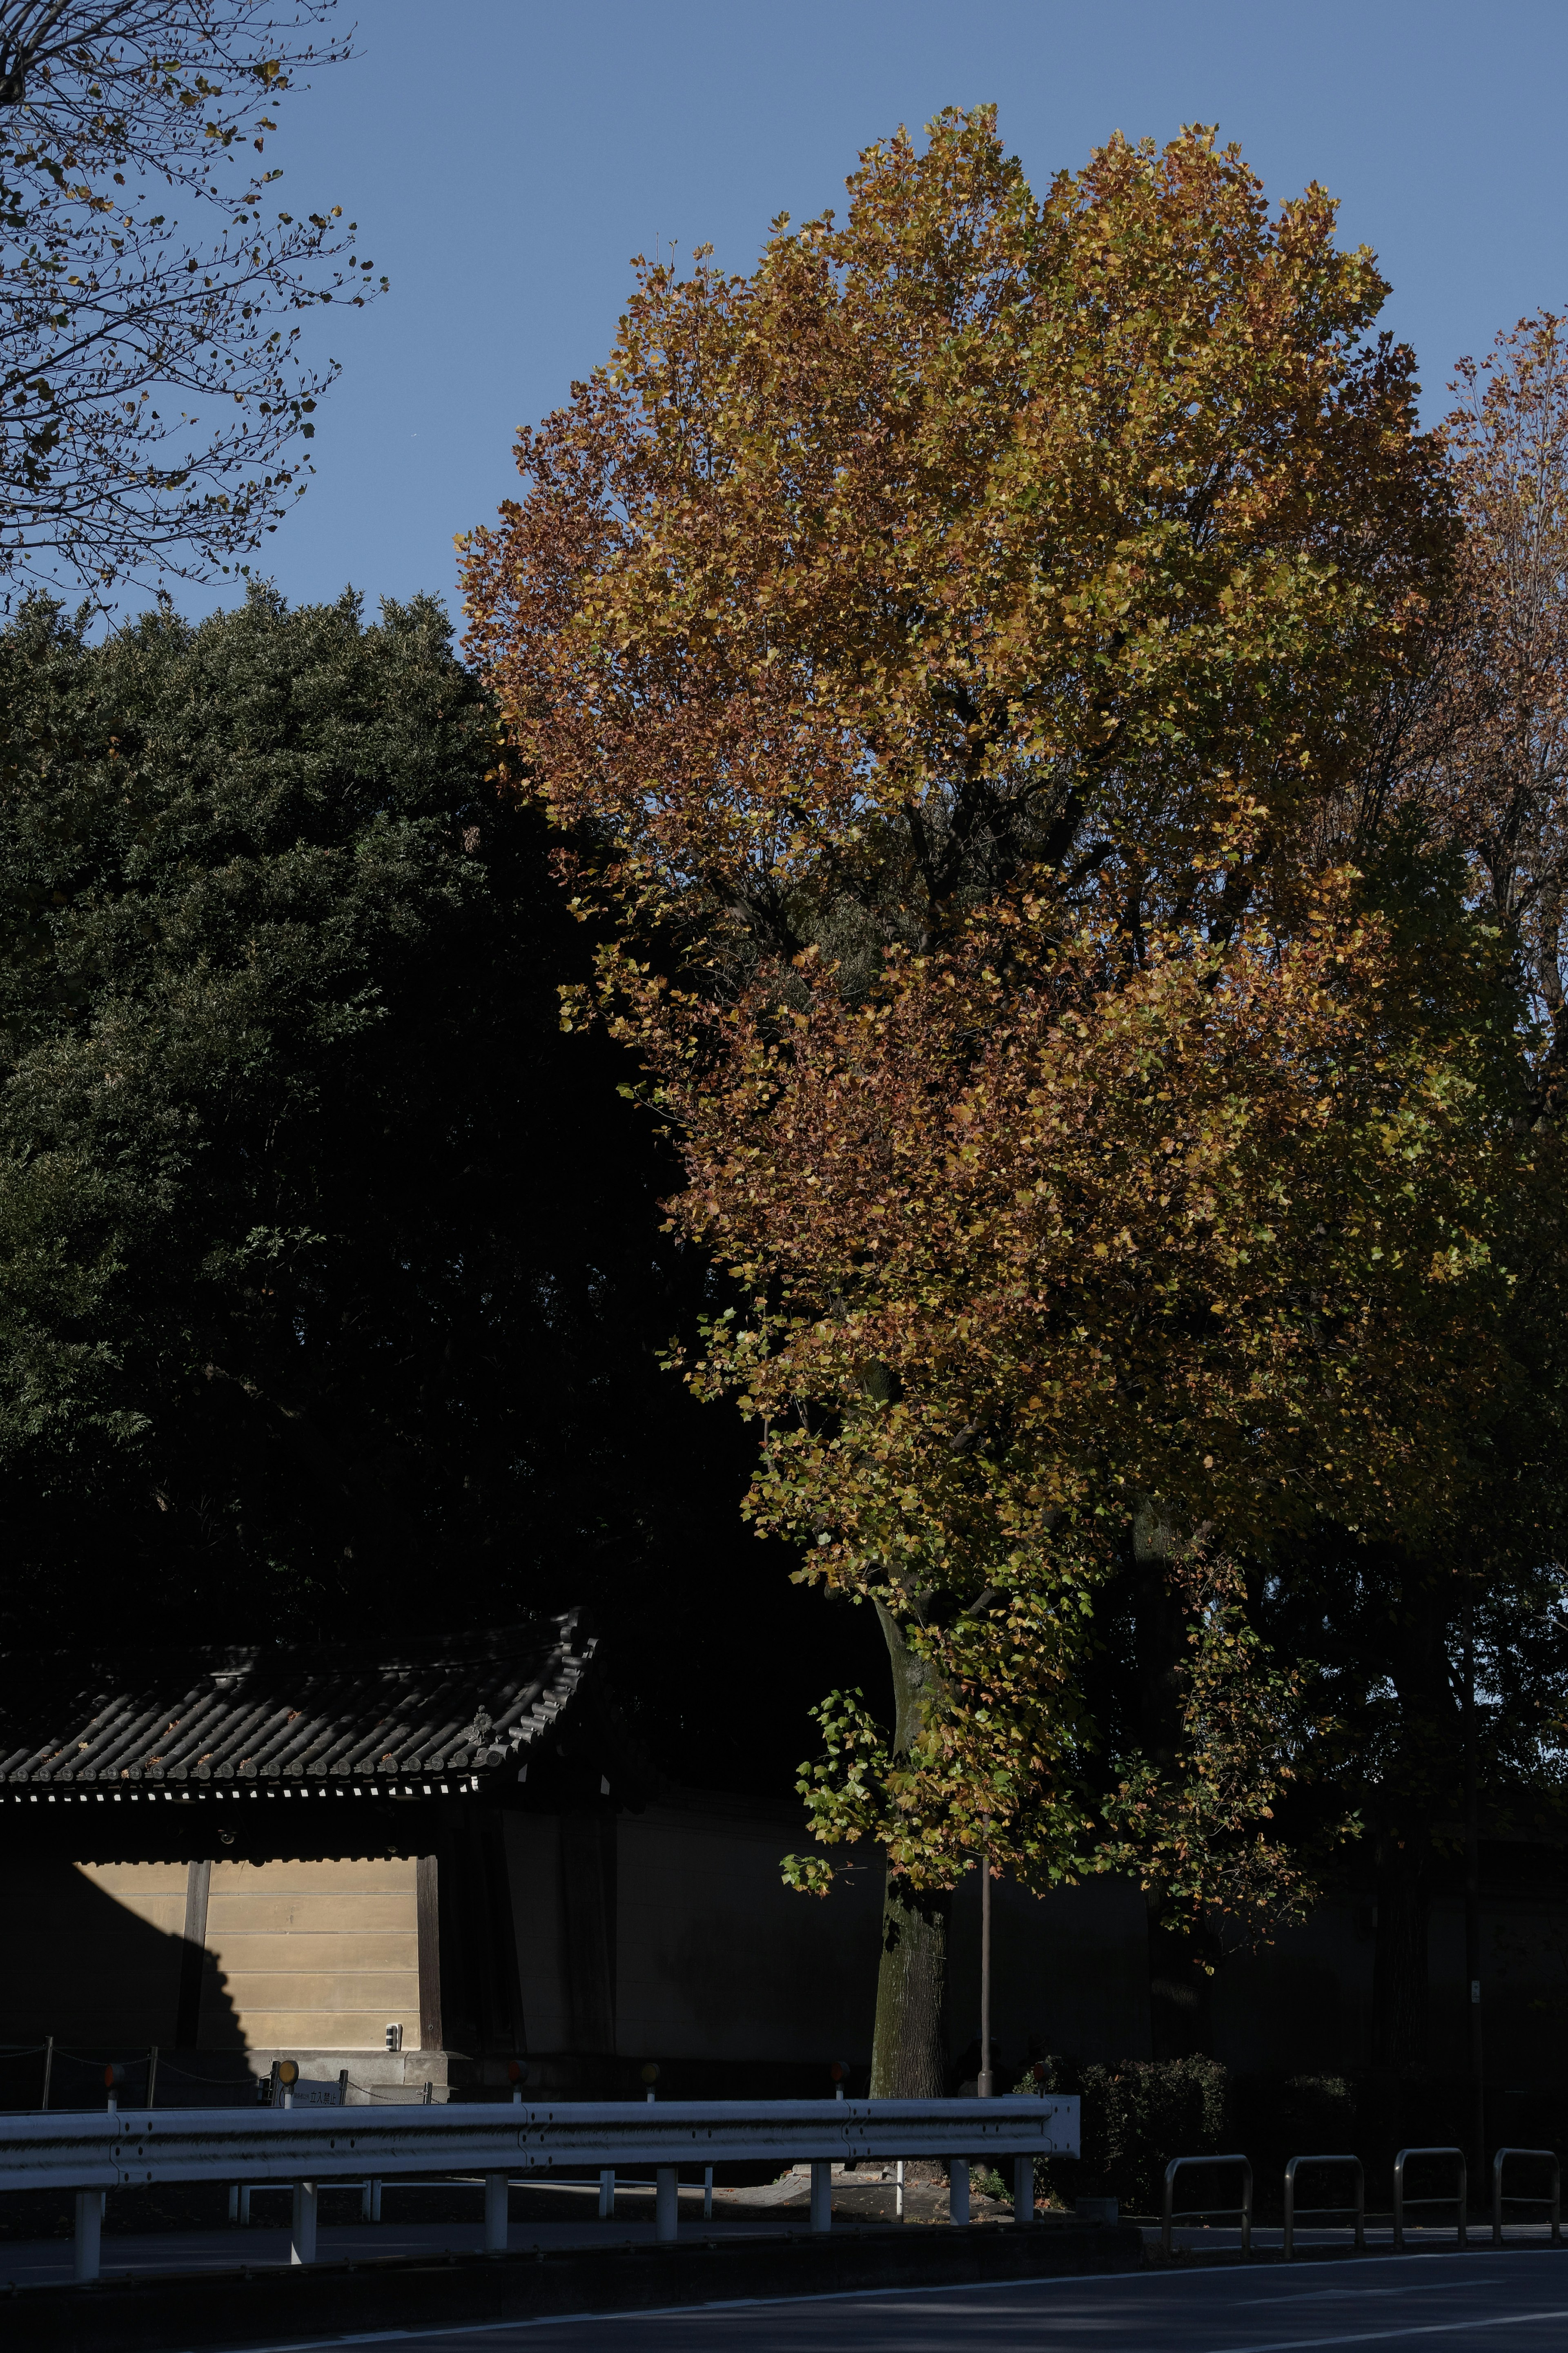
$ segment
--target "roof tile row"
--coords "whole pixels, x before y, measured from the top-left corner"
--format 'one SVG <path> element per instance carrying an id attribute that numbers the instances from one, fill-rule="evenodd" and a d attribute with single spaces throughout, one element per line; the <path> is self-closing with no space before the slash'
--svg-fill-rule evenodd
<path id="1" fill-rule="evenodd" d="M 526 1752 L 568 1708 L 597 1645 L 577 1610 L 558 1618 L 436 1642 L 425 1658 L 378 1656 L 359 1646 L 268 1645 L 247 1650 L 123 1652 L 113 1658 L 11 1653 L 0 1658 L 0 1783 L 52 1785 L 252 1779 L 295 1781 L 327 1777 L 496 1770 Z"/>

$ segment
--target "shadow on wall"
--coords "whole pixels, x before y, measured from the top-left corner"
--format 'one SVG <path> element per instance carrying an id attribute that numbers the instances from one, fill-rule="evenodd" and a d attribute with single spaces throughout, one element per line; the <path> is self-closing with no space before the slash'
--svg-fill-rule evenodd
<path id="1" fill-rule="evenodd" d="M 184 1862 L 83 1867 L 67 1857 L 23 1853 L 7 1858 L 3 1873 L 7 1931 L 0 1941 L 0 2108 L 34 2108 L 41 2102 L 47 2038 L 54 2037 L 50 2108 L 102 2105 L 104 2064 L 111 2060 L 126 2065 L 123 2105 L 145 2102 L 149 2049 L 159 2047 L 157 2105 L 199 2105 L 212 2089 L 248 2080 L 245 2042 L 222 1973 L 205 1947 L 184 1936 L 190 1869 Z"/>

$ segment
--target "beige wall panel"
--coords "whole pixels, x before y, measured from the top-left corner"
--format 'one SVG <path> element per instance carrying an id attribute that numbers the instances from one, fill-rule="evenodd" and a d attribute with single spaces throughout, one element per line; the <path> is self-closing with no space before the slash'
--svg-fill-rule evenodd
<path id="1" fill-rule="evenodd" d="M 342 2052 L 353 2077 L 353 2053 L 382 2050 L 384 2025 L 400 2018 L 396 2010 L 357 2012 L 290 2010 L 250 2014 L 246 2021 L 247 2048 L 270 2051 L 316 2050 Z M 407 2046 L 411 2052 L 417 2031 L 417 2010 L 410 2007 L 400 2013 Z"/>
<path id="2" fill-rule="evenodd" d="M 175 2031 L 184 1911 L 184 1865 L 79 1866 L 64 1858 L 17 1857 L 8 1862 L 5 1875 L 5 1934 L 0 1937 L 0 2042 L 26 2042 L 51 2033 L 67 2046 L 170 2044 Z"/>
<path id="3" fill-rule="evenodd" d="M 405 1932 L 368 1932 L 363 1935 L 302 1932 L 290 1936 L 282 1944 L 272 1935 L 229 1934 L 223 1938 L 223 1963 L 233 1982 L 260 1972 L 301 1968 L 321 1974 L 345 1970 L 417 1971 L 417 1938 L 412 1928 Z"/>
<path id="4" fill-rule="evenodd" d="M 187 1883 L 186 1862 L 135 1862 L 80 1863 L 77 1867 L 106 1892 L 122 1898 L 131 1896 L 138 1899 L 151 1895 L 177 1895 L 183 1906 Z"/>
<path id="5" fill-rule="evenodd" d="M 79 1864 L 74 1866 L 82 1877 L 124 1909 L 166 1935 L 183 1935 L 185 1913 L 187 1866 L 155 1862 L 141 1864 Z"/>
<path id="6" fill-rule="evenodd" d="M 417 2033 L 418 2000 L 415 1860 L 215 1862 L 209 1893 L 206 1944 L 215 1969 L 215 1983 L 204 2005 L 202 2041 L 216 2042 L 237 2033 L 247 2046 L 381 2050 L 386 2023 L 401 2021 L 411 2040 Z"/>
<path id="7" fill-rule="evenodd" d="M 416 1865 L 414 1857 L 385 1859 L 346 1858 L 318 1861 L 282 1860 L 256 1863 L 241 1861 L 214 1861 L 211 1879 L 212 1895 L 254 1887 L 283 1893 L 377 1889 L 414 1891 Z"/>
<path id="8" fill-rule="evenodd" d="M 274 1894 L 261 1892 L 211 1894 L 207 1915 L 209 1943 L 238 1936 L 304 1933 L 413 1933 L 415 1896 L 412 1891 L 349 1893 L 340 1896 L 319 1894 Z"/>
<path id="9" fill-rule="evenodd" d="M 397 2004 L 405 2004 L 417 1993 L 416 1972 L 360 1970 L 318 1973 L 304 1967 L 265 1971 L 247 1976 L 229 1976 L 226 1989 L 243 2021 L 251 2010 L 297 2009 L 354 2010 L 379 2009 L 387 2002 L 395 2006 L 387 2010 L 388 2020 L 401 2015 Z"/>

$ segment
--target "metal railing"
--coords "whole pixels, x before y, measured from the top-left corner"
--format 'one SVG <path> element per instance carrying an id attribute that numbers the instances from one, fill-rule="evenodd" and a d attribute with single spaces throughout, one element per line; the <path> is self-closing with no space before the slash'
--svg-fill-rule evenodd
<path id="1" fill-rule="evenodd" d="M 1162 2250 L 1168 2258 L 1173 2252 L 1173 2225 L 1180 2219 L 1240 2220 L 1243 2256 L 1250 2253 L 1252 2216 L 1252 2168 L 1245 2155 L 1185 2156 L 1171 2159 L 1164 2171 L 1162 2212 Z M 1304 2219 L 1353 2218 L 1354 2246 L 1365 2250 L 1365 2176 L 1362 2160 L 1352 2154 L 1303 2154 L 1289 2159 L 1284 2170 L 1283 2255 L 1293 2260 L 1296 2225 Z M 1395 2252 L 1404 2250 L 1406 2209 L 1453 2204 L 1458 2245 L 1468 2246 L 1468 2174 L 1463 2150 L 1448 2147 L 1409 2147 L 1398 2151 L 1393 2167 L 1393 2244 Z M 1549 2206 L 1552 2244 L 1562 2245 L 1562 2168 L 1553 2150 L 1505 2147 L 1495 2152 L 1492 2167 L 1492 2239 L 1501 2244 L 1503 2204 Z M 1173 2209 L 1174 2184 L 1182 2168 L 1205 2166 L 1237 2166 L 1243 2170 L 1243 2204 L 1237 2209 L 1204 2208 Z M 1352 2170 L 1356 2193 L 1352 2205 L 1300 2210 L 1296 2203 L 1296 2175 L 1302 2167 L 1340 2167 Z M 1407 2161 L 1425 2158 L 1451 2159 L 1458 2167 L 1457 2189 L 1415 2199 L 1405 2195 L 1405 2176 Z M 1548 2196 L 1503 2193 L 1503 2165 L 1512 2160 L 1529 2160 L 1551 2166 L 1551 2189 Z"/>
<path id="2" fill-rule="evenodd" d="M 1554 2150 L 1515 2147 L 1500 2147 L 1494 2155 L 1492 2168 L 1492 2239 L 1494 2245 L 1503 2244 L 1502 2208 L 1505 2202 L 1518 2204 L 1546 2204 L 1550 2207 L 1551 2244 L 1562 2244 L 1561 2211 L 1561 2165 Z M 1504 2163 L 1510 2159 L 1526 2159 L 1547 2163 L 1551 2168 L 1552 2189 L 1547 2199 L 1512 2194 L 1505 2200 L 1502 2185 Z"/>
<path id="3" fill-rule="evenodd" d="M 1226 2221 L 1240 2218 L 1243 2258 L 1250 2254 L 1253 2196 L 1253 2172 L 1250 2161 L 1244 2154 L 1181 2157 L 1172 2159 L 1166 2166 L 1163 2181 L 1162 2214 L 1162 2250 L 1167 2258 L 1173 2253 L 1173 2224 L 1178 2215 L 1184 2220 L 1210 2217 Z M 1236 2209 L 1207 2207 L 1173 2211 L 1173 2189 L 1178 2171 L 1188 2167 L 1240 2167 L 1243 2177 L 1243 2202 Z"/>
<path id="4" fill-rule="evenodd" d="M 1295 2225 L 1299 2216 L 1318 2220 L 1331 2216 L 1341 2218 L 1354 2213 L 1354 2246 L 1361 2251 L 1365 2249 L 1365 2173 L 1360 2158 L 1351 2154 L 1297 2156 L 1287 2162 L 1284 2174 L 1283 2259 L 1293 2260 Z M 1356 2193 L 1353 2206 L 1328 2207 L 1298 2210 L 1295 2201 L 1295 2175 L 1300 2167 L 1335 2167 L 1353 2168 Z"/>
<path id="5" fill-rule="evenodd" d="M 1401 2149 L 1395 2157 L 1393 2171 L 1393 2243 L 1395 2253 L 1404 2250 L 1405 2211 L 1407 2205 L 1438 2205 L 1455 2202 L 1458 2246 L 1467 2247 L 1468 2174 L 1464 2152 L 1456 2147 L 1413 2147 Z M 1447 2158 L 1458 2163 L 1458 2194 L 1445 2193 L 1416 2199 L 1406 2199 L 1404 2184 L 1405 2168 L 1408 2159 L 1427 2158 Z"/>
<path id="6" fill-rule="evenodd" d="M 1032 2221 L 1034 2158 L 1079 2154 L 1079 2104 L 1076 2098 L 1011 2095 L 987 2099 L 738 2102 L 482 2103 L 393 2108 L 278 2108 L 42 2113 L 0 2118 L 0 2189 L 62 2189 L 76 2192 L 76 2277 L 98 2276 L 102 2193 L 115 2188 L 200 2180 L 291 2187 L 290 2261 L 314 2262 L 319 2185 L 458 2174 L 485 2179 L 486 2251 L 505 2249 L 508 2186 L 512 2178 L 651 2168 L 656 2179 L 656 2237 L 673 2241 L 679 2225 L 679 2168 L 731 2161 L 810 2165 L 812 2230 L 828 2230 L 833 2163 L 917 2156 L 992 2164 L 1014 2158 L 1016 2212 Z M 1026 2209 L 1017 2195 L 1027 2181 Z"/>
<path id="7" fill-rule="evenodd" d="M 251 2074 L 238 2056 L 239 2073 L 218 2057 L 219 2073 L 182 2066 L 158 2046 L 141 2046 L 108 2061 L 102 2049 L 89 2052 L 72 2050 L 50 2035 L 38 2043 L 0 2045 L 0 2073 L 26 2061 L 40 2061 L 37 2100 L 0 2102 L 0 2118 L 11 2113 L 62 2112 L 61 2091 L 65 2092 L 64 2113 L 75 2108 L 95 2109 L 100 2104 L 107 2066 L 120 2070 L 115 2081 L 138 2086 L 137 2109 L 174 2106 L 221 2106 L 275 2102 L 280 2095 L 276 2061 L 270 2076 Z M 432 2104 L 437 2086 L 429 2080 L 382 2084 L 359 2083 L 344 2068 L 338 2072 L 339 2104 Z"/>

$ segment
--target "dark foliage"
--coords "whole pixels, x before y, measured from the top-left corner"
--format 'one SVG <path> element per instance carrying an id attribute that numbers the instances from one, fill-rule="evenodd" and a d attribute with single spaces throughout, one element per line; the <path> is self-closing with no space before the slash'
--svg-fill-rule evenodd
<path id="1" fill-rule="evenodd" d="M 1172 2157 L 1211 2153 L 1225 2147 L 1230 2082 L 1226 2069 L 1205 2057 L 1082 2064 L 1058 2056 L 1037 2063 L 1015 2088 L 1020 2091 L 1052 2090 L 1078 2095 L 1080 2101 L 1080 2158 L 1037 2161 L 1037 2179 L 1043 2192 L 1069 2201 L 1078 2195 L 1116 2196 L 1127 2211 L 1148 2214 L 1159 2211 L 1164 2167 Z M 1204 2176 L 1193 2195 L 1230 2198 L 1229 2186 Z"/>
<path id="2" fill-rule="evenodd" d="M 826 1620 L 768 1556 L 739 1574 L 749 1438 L 729 1417 L 702 1413 L 658 1360 L 705 1302 L 708 1272 L 664 1230 L 658 1202 L 673 1178 L 609 1042 L 560 1034 L 557 986 L 584 971 L 592 944 L 563 912 L 538 818 L 495 796 L 491 714 L 450 650 L 441 608 L 420 600 L 364 627 L 354 599 L 292 613 L 263 593 L 195 629 L 164 614 L 94 647 L 50 605 L 34 604 L 0 639 L 0 1498 L 9 1541 L 0 1620 L 5 1642 L 246 1639 L 445 1630 L 587 1601 L 659 1763 L 695 1779 L 785 1783 L 822 1672 L 810 1658 Z"/>

